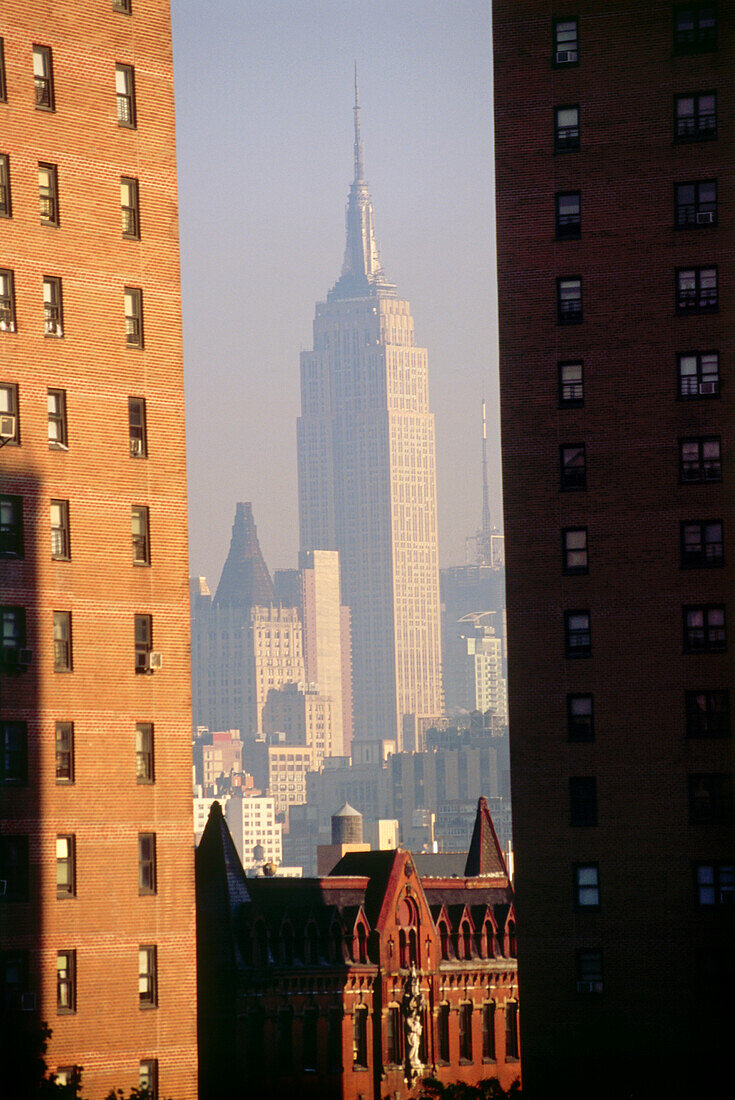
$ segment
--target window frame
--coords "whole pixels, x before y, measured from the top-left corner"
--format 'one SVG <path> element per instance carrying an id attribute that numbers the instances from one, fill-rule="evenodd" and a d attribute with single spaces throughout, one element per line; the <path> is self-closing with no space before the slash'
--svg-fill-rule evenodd
<path id="1" fill-rule="evenodd" d="M 363 1004 L 357 1004 L 353 1010 L 353 1069 L 369 1069 L 368 1017 L 368 1007 Z"/>
<path id="2" fill-rule="evenodd" d="M 580 104 L 575 104 L 564 104 L 553 107 L 554 154 L 562 154 L 580 151 Z M 576 111 L 576 127 L 573 123 L 565 126 L 560 125 L 560 114 L 565 111 Z"/>
<path id="3" fill-rule="evenodd" d="M 56 898 L 61 900 L 77 897 L 76 884 L 77 859 L 75 834 L 57 834 L 56 839 Z M 59 853 L 63 844 L 66 848 L 66 855 Z"/>
<path id="4" fill-rule="evenodd" d="M 555 240 L 559 241 L 581 239 L 581 191 L 555 191 Z M 575 198 L 577 202 L 577 208 L 576 213 L 562 213 L 561 208 L 562 200 Z"/>
<path id="5" fill-rule="evenodd" d="M 0 493 L 0 560 L 23 560 L 24 554 L 23 497 L 15 494 Z M 10 519 L 6 518 L 6 510 L 10 511 L 11 515 Z"/>
<path id="6" fill-rule="evenodd" d="M 125 339 L 126 347 L 140 350 L 144 348 L 143 294 L 142 289 L 138 287 L 124 286 Z"/>
<path id="7" fill-rule="evenodd" d="M 0 652 L 8 648 L 20 650 L 26 647 L 27 634 L 26 629 L 26 609 L 24 605 L 4 604 L 0 606 Z M 5 628 L 6 622 L 6 617 L 15 622 L 15 628 L 12 634 L 6 634 Z"/>
<path id="8" fill-rule="evenodd" d="M 719 350 L 710 351 L 696 351 L 677 353 L 677 399 L 684 401 L 707 399 L 720 396 L 720 373 Z M 695 374 L 684 370 L 685 363 L 694 360 L 695 368 Z M 711 369 L 705 371 L 705 365 Z M 714 363 L 714 371 L 710 368 Z"/>
<path id="9" fill-rule="evenodd" d="M 136 177 L 120 176 L 121 194 L 121 226 L 123 239 L 140 240 L 139 181 Z M 126 205 L 123 200 L 123 187 L 129 188 L 130 205 Z"/>
<path id="10" fill-rule="evenodd" d="M 112 10 L 121 14 L 132 15 L 132 0 L 112 0 Z"/>
<path id="11" fill-rule="evenodd" d="M 131 505 L 131 526 L 133 565 L 140 567 L 149 567 L 151 563 L 150 542 L 150 511 L 148 506 L 142 505 Z M 136 520 L 139 520 L 139 529 L 136 533 Z"/>
<path id="12" fill-rule="evenodd" d="M 520 1056 L 518 1019 L 518 1001 L 512 1000 L 506 1000 L 504 1014 L 505 1012 L 505 1053 L 506 1061 L 517 1061 Z"/>
<path id="13" fill-rule="evenodd" d="M 585 491 L 587 487 L 586 443 L 563 444 L 559 446 L 560 468 L 560 491 L 567 492 Z M 573 451 L 582 459 L 581 463 L 575 463 Z M 569 461 L 566 457 L 569 452 Z"/>
<path id="14" fill-rule="evenodd" d="M 679 93 L 674 95 L 674 142 L 679 143 L 689 143 L 716 139 L 718 120 L 717 89 L 687 93 Z M 679 104 L 686 100 L 692 100 L 693 109 L 691 117 L 693 124 L 690 129 L 681 126 L 681 119 L 690 117 L 679 113 Z M 711 96 L 714 101 L 714 109 L 711 115 L 703 112 L 701 108 L 701 100 Z M 702 125 L 702 121 L 711 118 L 714 122 L 710 125 Z"/>
<path id="15" fill-rule="evenodd" d="M 445 1065 L 450 1064 L 451 1054 L 450 1004 L 445 1001 L 440 1003 L 438 1007 L 437 1026 L 437 1061 L 441 1064 Z"/>
<path id="16" fill-rule="evenodd" d="M 72 611 L 68 610 L 55 610 L 52 612 L 53 618 L 53 649 L 54 673 L 72 673 L 73 667 Z M 63 630 L 64 636 L 57 636 L 57 627 Z"/>
<path id="17" fill-rule="evenodd" d="M 144 674 L 149 671 L 147 660 L 143 660 L 153 649 L 153 636 L 152 615 L 147 613 L 135 613 L 134 618 L 134 639 L 135 673 Z"/>
<path id="18" fill-rule="evenodd" d="M 722 479 L 722 454 L 721 437 L 713 435 L 689 436 L 679 438 L 679 483 L 684 485 L 720 483 Z M 692 463 L 691 459 L 685 459 L 684 447 L 697 445 L 697 455 L 696 468 Z M 705 457 L 704 448 L 708 445 L 717 444 L 717 459 Z M 689 476 L 695 471 L 699 474 L 695 477 Z M 717 476 L 712 476 L 713 471 Z"/>
<path id="19" fill-rule="evenodd" d="M 576 993 L 581 994 L 590 994 L 597 995 L 602 993 L 604 987 L 603 954 L 600 949 L 590 948 L 580 948 L 575 951 L 575 971 Z"/>
<path id="20" fill-rule="evenodd" d="M 675 311 L 678 316 L 719 312 L 718 264 L 703 264 L 684 267 L 677 267 L 675 275 Z M 702 289 L 702 276 L 710 272 L 714 272 L 714 294 L 711 288 Z M 694 284 L 693 289 L 689 290 L 681 285 L 683 280 L 688 276 L 693 277 Z"/>
<path id="21" fill-rule="evenodd" d="M 0 902 L 25 902 L 29 900 L 29 839 L 26 834 L 0 834 L 0 878 L 4 880 L 6 884 L 5 894 L 0 895 Z"/>
<path id="22" fill-rule="evenodd" d="M 39 213 L 41 226 L 59 227 L 60 220 L 58 172 L 57 165 L 46 162 L 38 162 Z M 48 182 L 44 185 L 41 181 L 42 172 L 47 174 Z"/>
<path id="23" fill-rule="evenodd" d="M 10 154 L 0 153 L 0 218 L 12 219 L 12 190 L 10 166 Z"/>
<path id="24" fill-rule="evenodd" d="M 717 773 L 689 773 L 687 777 L 688 791 L 689 824 L 693 826 L 718 826 L 729 825 L 732 820 L 732 776 L 728 771 Z M 706 805 L 697 801 L 697 786 L 708 787 Z"/>
<path id="25" fill-rule="evenodd" d="M 569 776 L 569 821 L 570 827 L 596 827 L 598 823 L 598 804 L 597 781 L 596 776 Z"/>
<path id="26" fill-rule="evenodd" d="M 137 128 L 137 113 L 135 79 L 135 66 L 126 63 L 115 62 L 115 88 L 117 121 L 120 128 L 133 130 Z M 125 91 L 120 90 L 118 77 L 125 77 Z"/>
<path id="27" fill-rule="evenodd" d="M 599 862 L 574 862 L 573 867 L 573 879 L 575 908 L 582 910 L 598 910 L 600 906 L 600 885 Z M 585 876 L 589 878 L 589 881 L 584 881 Z M 588 896 L 590 900 L 585 900 Z"/>
<path id="28" fill-rule="evenodd" d="M 578 16 L 553 19 L 552 42 L 552 68 L 567 68 L 579 66 L 580 32 L 580 21 Z M 574 49 L 560 50 L 559 45 L 559 29 L 562 25 L 575 23 L 575 28 Z M 570 59 L 559 59 L 560 53 L 572 53 L 576 56 Z"/>
<path id="29" fill-rule="evenodd" d="M 704 604 L 690 604 L 682 606 L 683 634 L 683 653 L 687 655 L 713 653 L 723 653 L 727 651 L 726 605 L 722 603 L 706 603 Z M 701 614 L 701 627 L 691 623 L 690 617 L 697 614 Z M 710 616 L 721 613 L 722 623 L 710 623 Z"/>
<path id="30" fill-rule="evenodd" d="M 584 360 L 578 359 L 576 360 L 563 360 L 557 362 L 558 392 L 558 408 L 584 407 Z M 564 378 L 565 368 L 579 367 L 579 379 L 570 381 Z M 573 396 L 565 396 L 566 392 L 571 390 Z"/>
<path id="31" fill-rule="evenodd" d="M 584 321 L 583 302 L 583 285 L 581 276 L 563 276 L 556 278 L 557 300 L 557 325 L 564 326 L 580 324 Z M 570 287 L 574 284 L 578 284 L 578 294 L 573 298 L 563 296 L 564 286 Z"/>
<path id="32" fill-rule="evenodd" d="M 481 1007 L 482 1019 L 482 1052 L 483 1062 L 492 1063 L 497 1061 L 496 1012 L 498 1008 L 494 999 L 483 1003 Z"/>
<path id="33" fill-rule="evenodd" d="M 678 55 L 711 52 L 717 49 L 718 15 L 716 0 L 707 4 L 700 2 L 690 3 L 679 3 L 674 5 L 672 22 L 673 36 L 673 54 Z M 687 40 L 686 33 L 679 28 L 678 18 L 687 11 L 691 11 L 693 15 L 693 22 L 691 37 Z M 711 32 L 701 26 L 701 16 L 709 8 L 714 9 L 714 27 Z"/>
<path id="34" fill-rule="evenodd" d="M 680 568 L 685 569 L 703 569 L 718 568 L 724 566 L 724 526 L 722 520 L 689 520 L 680 522 Z M 686 549 L 693 544 L 691 539 L 687 540 L 687 531 L 699 528 L 698 550 L 693 551 Z M 707 538 L 708 528 L 719 528 L 719 539 Z M 710 547 L 720 548 L 708 553 Z"/>
<path id="35" fill-rule="evenodd" d="M 55 721 L 55 781 L 58 786 L 70 786 L 75 784 L 74 731 L 74 722 L 64 721 Z"/>
<path id="36" fill-rule="evenodd" d="M 591 743 L 595 741 L 594 718 L 594 697 L 592 693 L 568 693 L 566 697 L 567 731 L 567 741 L 573 743 Z M 575 714 L 573 708 L 574 702 L 583 700 L 589 700 L 589 721 L 585 722 L 583 718 Z M 589 735 L 583 735 L 586 731 Z"/>
<path id="37" fill-rule="evenodd" d="M 63 338 L 64 333 L 63 318 L 63 296 L 62 281 L 60 277 L 44 275 L 42 284 L 43 288 L 44 320 L 44 336 L 48 338 Z"/>
<path id="38" fill-rule="evenodd" d="M 36 43 L 32 44 L 32 66 L 35 94 L 35 109 L 50 112 L 54 112 L 56 108 L 53 66 L 53 52 L 51 47 Z M 43 72 L 36 72 L 36 58 L 41 59 Z"/>
<path id="39" fill-rule="evenodd" d="M 686 738 L 696 739 L 717 738 L 728 738 L 731 734 L 729 689 L 710 689 L 708 690 L 684 690 Z M 699 704 L 698 699 L 703 699 L 704 707 Z"/>
<path id="40" fill-rule="evenodd" d="M 146 1058 L 139 1061 L 139 1083 L 138 1087 L 140 1092 L 145 1092 L 146 1100 L 157 1100 L 158 1094 L 158 1058 Z"/>
<path id="41" fill-rule="evenodd" d="M 717 177 L 708 179 L 674 182 L 674 227 L 679 230 L 694 229 L 702 229 L 708 226 L 718 226 L 718 196 Z M 680 189 L 690 187 L 694 189 L 693 202 L 684 202 L 680 197 L 679 193 Z M 702 188 L 708 185 L 714 185 L 714 200 L 703 200 L 700 193 Z M 703 210 L 703 205 L 711 209 Z"/>
<path id="42" fill-rule="evenodd" d="M 59 450 L 68 450 L 68 433 L 67 410 L 66 391 L 62 389 L 48 388 L 47 395 L 48 443 L 50 449 Z M 54 425 L 56 432 L 56 438 L 51 438 L 51 429 Z M 52 411 L 51 406 L 53 401 L 57 407 Z"/>
<path id="43" fill-rule="evenodd" d="M 140 896 L 153 896 L 157 894 L 157 857 L 156 834 L 149 832 L 139 832 L 138 837 L 138 855 L 139 877 L 138 892 Z"/>
<path id="44" fill-rule="evenodd" d="M 147 416 L 146 401 L 144 397 L 128 396 L 128 433 L 130 458 L 148 458 L 147 425 Z M 134 413 L 140 415 L 140 423 L 133 423 Z"/>
<path id="45" fill-rule="evenodd" d="M 149 722 L 137 722 L 136 727 L 136 782 L 140 785 L 151 785 L 155 783 L 155 741 L 154 724 Z M 145 738 L 149 736 L 149 747 L 145 746 Z"/>
<path id="46" fill-rule="evenodd" d="M 0 720 L 0 787 L 24 787 L 28 785 L 28 733 L 26 720 Z M 18 740 L 17 745 L 13 744 L 13 734 L 17 734 Z"/>
<path id="47" fill-rule="evenodd" d="M 69 507 L 69 500 L 53 499 L 50 502 L 51 560 L 56 561 L 71 561 Z M 58 516 L 58 522 L 54 523 L 54 513 L 55 509 Z"/>
<path id="48" fill-rule="evenodd" d="M 473 1062 L 473 1041 L 472 1030 L 473 1008 L 472 1002 L 462 1001 L 458 1006 L 459 1057 L 460 1064 L 468 1064 Z"/>
<path id="49" fill-rule="evenodd" d="M 695 897 L 696 905 L 701 908 L 710 908 L 724 906 L 731 907 L 735 902 L 735 866 L 733 862 L 721 861 L 716 861 L 708 863 L 698 862 L 693 865 L 695 889 Z"/>
<path id="50" fill-rule="evenodd" d="M 14 270 L 7 268 L 0 268 L 0 280 L 5 282 L 5 293 L 0 292 L 0 332 L 13 333 L 17 332 L 16 305 L 14 278 Z"/>
<path id="51" fill-rule="evenodd" d="M 157 946 L 150 944 L 141 944 L 138 948 L 138 982 L 139 1010 L 146 1010 L 158 1008 L 157 956 Z"/>
<path id="52" fill-rule="evenodd" d="M 561 530 L 562 556 L 562 573 L 567 576 L 584 575 L 589 574 L 589 552 L 588 529 L 585 525 L 584 527 L 566 527 Z M 582 535 L 584 540 L 583 545 L 578 547 L 568 545 L 569 536 Z M 583 555 L 584 561 L 578 564 L 570 564 L 574 555 Z"/>
<path id="53" fill-rule="evenodd" d="M 7 102 L 7 86 L 6 71 L 4 49 L 4 38 L 0 36 L 0 102 Z"/>
<path id="54" fill-rule="evenodd" d="M 57 1015 L 68 1015 L 75 1014 L 77 1010 L 77 953 L 75 949 L 57 951 Z M 64 959 L 64 966 L 59 965 Z"/>

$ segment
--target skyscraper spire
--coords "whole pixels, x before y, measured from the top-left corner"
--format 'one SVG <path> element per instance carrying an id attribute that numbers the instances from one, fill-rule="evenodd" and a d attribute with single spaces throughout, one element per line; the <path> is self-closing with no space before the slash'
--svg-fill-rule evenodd
<path id="1" fill-rule="evenodd" d="M 354 183 L 362 182 L 364 178 L 364 173 L 363 152 L 360 131 L 360 117 L 359 94 L 357 72 L 357 63 L 355 59 L 354 70 L 355 100 L 353 109 L 354 115 Z"/>

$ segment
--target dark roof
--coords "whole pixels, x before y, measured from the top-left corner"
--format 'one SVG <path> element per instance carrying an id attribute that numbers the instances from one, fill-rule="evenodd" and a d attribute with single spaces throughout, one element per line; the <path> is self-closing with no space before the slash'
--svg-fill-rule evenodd
<path id="1" fill-rule="evenodd" d="M 502 852 L 485 797 L 479 797 L 477 813 L 469 850 L 465 867 L 465 873 L 466 877 L 502 873 L 507 875 L 507 870 Z"/>
<path id="2" fill-rule="evenodd" d="M 366 876 L 369 880 L 365 896 L 365 912 L 371 927 L 375 926 L 386 891 L 390 875 L 399 850 L 378 850 L 380 851 L 351 852 L 344 855 L 330 873 L 330 876 Z"/>
<path id="3" fill-rule="evenodd" d="M 274 588 L 258 542 L 257 529 L 253 519 L 251 502 L 236 504 L 236 512 L 228 555 L 221 575 L 214 602 L 223 606 L 234 606 L 247 609 L 256 606 L 269 606 L 275 602 Z"/>
<path id="4" fill-rule="evenodd" d="M 464 852 L 448 852 L 444 853 L 412 853 L 412 857 L 417 870 L 421 877 L 427 876 L 444 878 L 453 877 L 465 877 L 465 868 L 467 856 Z"/>

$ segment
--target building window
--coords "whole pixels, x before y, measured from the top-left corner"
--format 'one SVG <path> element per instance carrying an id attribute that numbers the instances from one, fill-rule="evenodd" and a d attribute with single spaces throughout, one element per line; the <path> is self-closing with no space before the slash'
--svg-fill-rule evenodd
<path id="1" fill-rule="evenodd" d="M 0 383 L 0 447 L 9 444 L 18 445 L 20 441 L 17 386 L 13 384 Z"/>
<path id="2" fill-rule="evenodd" d="M 564 407 L 581 406 L 584 402 L 583 363 L 580 360 L 573 362 L 558 362 L 558 371 L 559 405 Z"/>
<path id="3" fill-rule="evenodd" d="M 583 490 L 587 488 L 586 449 L 584 444 L 560 446 L 560 469 L 561 483 L 560 487 L 562 491 Z"/>
<path id="4" fill-rule="evenodd" d="M 39 196 L 40 218 L 41 224 L 55 226 L 59 225 L 58 179 L 56 166 L 52 164 L 39 163 L 38 168 Z"/>
<path id="5" fill-rule="evenodd" d="M 137 723 L 136 728 L 136 777 L 139 784 L 152 784 L 155 778 L 154 765 L 154 738 L 153 725 L 149 723 Z"/>
<path id="6" fill-rule="evenodd" d="M 714 1 L 707 3 L 697 3 L 677 4 L 674 8 L 674 53 L 681 54 L 703 52 L 714 50 L 717 45 L 717 5 Z"/>
<path id="7" fill-rule="evenodd" d="M 70 1014 L 76 1012 L 76 950 L 66 950 L 57 952 L 57 1014 Z"/>
<path id="8" fill-rule="evenodd" d="M 134 565 L 150 565 L 149 529 L 149 509 L 145 506 L 132 506 L 131 517 L 133 560 Z"/>
<path id="9" fill-rule="evenodd" d="M 56 841 L 56 872 L 57 898 L 75 897 L 76 893 L 76 860 L 75 835 L 58 835 Z"/>
<path id="10" fill-rule="evenodd" d="M 700 267 L 676 269 L 676 313 L 681 314 L 687 314 L 718 311 L 718 279 L 716 266 Z"/>
<path id="11" fill-rule="evenodd" d="M 4 53 L 4 41 L 2 37 L 0 37 L 0 102 L 7 102 L 7 94 L 6 77 Z"/>
<path id="12" fill-rule="evenodd" d="M 139 996 L 139 1008 L 153 1008 L 157 1006 L 157 950 L 155 946 L 147 945 L 141 945 L 138 953 L 139 963 L 139 976 L 138 980 Z"/>
<path id="13" fill-rule="evenodd" d="M 563 572 L 568 575 L 579 574 L 586 574 L 588 570 L 588 553 L 587 528 L 567 528 L 562 531 Z"/>
<path id="14" fill-rule="evenodd" d="M 56 779 L 57 784 L 74 784 L 74 727 L 72 722 L 64 721 L 58 721 L 55 725 L 55 745 Z"/>
<path id="15" fill-rule="evenodd" d="M 136 673 L 144 673 L 149 671 L 149 654 L 152 649 L 152 617 L 146 614 L 134 615 L 134 633 L 135 667 Z"/>
<path id="16" fill-rule="evenodd" d="M 10 181 L 10 164 L 8 155 L 4 154 L 0 154 L 0 217 L 9 218 L 12 216 L 11 184 Z"/>
<path id="17" fill-rule="evenodd" d="M 574 880 L 575 902 L 579 908 L 595 908 L 600 906 L 599 872 L 598 865 L 594 864 L 574 864 Z"/>
<path id="18" fill-rule="evenodd" d="M 131 457 L 138 458 L 147 458 L 146 404 L 145 399 L 138 397 L 129 397 L 128 401 L 129 423 L 129 448 Z"/>
<path id="19" fill-rule="evenodd" d="M 717 225 L 717 180 L 706 180 L 675 184 L 675 224 L 677 228 L 686 228 L 696 226 Z"/>
<path id="20" fill-rule="evenodd" d="M 578 61 L 579 39 L 579 27 L 577 18 L 571 19 L 558 19 L 554 21 L 553 34 L 554 51 L 553 64 L 557 66 L 577 65 Z"/>
<path id="21" fill-rule="evenodd" d="M 53 560 L 70 560 L 69 512 L 68 501 L 58 500 L 51 500 L 50 505 L 51 549 L 51 556 Z"/>
<path id="22" fill-rule="evenodd" d="M 48 423 L 48 436 L 49 446 L 58 449 L 67 449 L 67 427 L 66 404 L 66 394 L 64 390 L 49 389 L 47 397 Z"/>
<path id="23" fill-rule="evenodd" d="M 132 0 L 112 0 L 112 7 L 114 11 L 125 14 L 132 14 Z"/>
<path id="24" fill-rule="evenodd" d="M 719 352 L 711 352 L 693 353 L 678 356 L 679 397 L 690 398 L 715 396 L 719 394 Z"/>
<path id="25" fill-rule="evenodd" d="M 367 1029 L 368 1017 L 368 1011 L 366 1006 L 355 1006 L 353 1018 L 353 1065 L 362 1068 L 368 1068 L 368 1033 Z"/>
<path id="26" fill-rule="evenodd" d="M 583 319 L 582 300 L 582 282 L 580 278 L 558 278 L 557 283 L 557 324 L 574 324 L 581 323 Z"/>
<path id="27" fill-rule="evenodd" d="M 675 128 L 675 141 L 696 141 L 717 138 L 717 99 L 716 92 L 706 92 L 675 96 L 674 122 Z"/>
<path id="28" fill-rule="evenodd" d="M 576 993 L 590 994 L 598 994 L 603 992 L 602 952 L 598 950 L 589 950 L 583 949 L 577 951 L 575 959 L 576 983 Z"/>
<path id="29" fill-rule="evenodd" d="M 145 1059 L 140 1061 L 139 1066 L 139 1091 L 144 1094 L 146 1100 L 158 1100 L 158 1059 Z"/>
<path id="30" fill-rule="evenodd" d="M 720 437 L 696 437 L 679 440 L 680 460 L 680 479 L 682 483 L 719 482 L 722 478 Z"/>
<path id="31" fill-rule="evenodd" d="M 2 648 L 2 656 L 4 663 L 17 662 L 18 650 L 26 646 L 26 635 L 25 609 L 19 606 L 5 605 L 0 608 L 0 644 Z"/>
<path id="32" fill-rule="evenodd" d="M 560 153 L 579 150 L 580 146 L 579 105 L 573 105 L 554 108 L 554 151 Z"/>
<path id="33" fill-rule="evenodd" d="M 305 1009 L 303 1018 L 302 1047 L 303 1069 L 309 1072 L 316 1072 L 318 1065 L 318 1008 L 313 1007 Z"/>
<path id="34" fill-rule="evenodd" d="M 15 559 L 24 557 L 22 497 L 2 494 L 0 498 L 0 559 Z"/>
<path id="35" fill-rule="evenodd" d="M 702 906 L 726 905 L 731 906 L 735 901 L 735 866 L 731 863 L 695 864 L 695 873 L 697 896 L 697 903 Z"/>
<path id="36" fill-rule="evenodd" d="M 54 672 L 72 672 L 72 644 L 71 611 L 53 611 L 54 667 Z"/>
<path id="37" fill-rule="evenodd" d="M 683 607 L 684 653 L 725 652 L 726 646 L 725 605 L 692 605 Z"/>
<path id="38" fill-rule="evenodd" d="M 126 342 L 128 347 L 143 348 L 143 342 L 142 290 L 136 288 L 126 287 L 124 293 Z"/>
<path id="39" fill-rule="evenodd" d="M 575 239 L 581 236 L 581 196 L 579 191 L 574 192 L 558 192 L 555 197 L 555 230 L 557 239 Z"/>
<path id="40" fill-rule="evenodd" d="M 482 1028 L 483 1060 L 488 1061 L 496 1061 L 495 1019 L 496 1007 L 495 1002 L 488 1002 L 482 1006 Z"/>
<path id="41" fill-rule="evenodd" d="M 439 1005 L 437 1022 L 438 1042 L 438 1061 L 442 1063 L 450 1063 L 450 1031 L 449 1022 L 450 1006 L 446 1002 Z"/>
<path id="42" fill-rule="evenodd" d="M 565 644 L 565 656 L 574 658 L 591 656 L 591 637 L 590 614 L 588 610 L 573 610 L 564 612 Z"/>
<path id="43" fill-rule="evenodd" d="M 459 1007 L 459 1038 L 460 1062 L 471 1062 L 473 1059 L 472 1036 L 472 1021 L 473 1007 L 471 1003 L 462 1003 Z"/>
<path id="44" fill-rule="evenodd" d="M 685 691 L 686 736 L 695 738 L 712 737 L 726 737 L 730 735 L 729 691 L 725 690 L 711 690 L 707 691 Z"/>
<path id="45" fill-rule="evenodd" d="M 689 810 L 689 822 L 693 825 L 728 825 L 732 817 L 732 787 L 730 773 L 714 773 L 712 774 L 691 774 L 688 778 Z"/>
<path id="46" fill-rule="evenodd" d="M 28 837 L 19 835 L 5 835 L 0 837 L 0 880 L 5 881 L 5 893 L 0 896 L 0 900 L 13 901 L 28 901 L 29 889 Z"/>
<path id="47" fill-rule="evenodd" d="M 28 771 L 27 746 L 27 725 L 25 721 L 2 721 L 0 725 L 0 785 L 9 786 L 27 786 Z"/>
<path id="48" fill-rule="evenodd" d="M 140 234 L 139 225 L 139 210 L 138 183 L 137 179 L 126 177 L 121 177 L 121 199 L 122 237 L 130 239 L 138 239 Z"/>
<path id="49" fill-rule="evenodd" d="M 123 127 L 132 128 L 136 127 L 134 68 L 128 65 L 116 64 L 116 91 L 118 124 Z"/>
<path id="50" fill-rule="evenodd" d="M 44 326 L 44 336 L 63 337 L 62 287 L 61 279 L 57 277 L 43 277 Z"/>
<path id="51" fill-rule="evenodd" d="M 717 567 L 723 565 L 723 526 L 721 521 L 698 521 L 681 523 L 681 568 L 700 568 Z"/>
<path id="52" fill-rule="evenodd" d="M 0 269 L 0 332 L 15 332 L 16 328 L 15 311 L 14 278 L 13 273 L 10 269 Z"/>
<path id="53" fill-rule="evenodd" d="M 52 52 L 49 47 L 38 45 L 33 45 L 33 67 L 35 90 L 35 107 L 39 109 L 54 111 L 55 107 L 52 56 Z"/>
<path id="54" fill-rule="evenodd" d="M 157 877 L 156 858 L 156 837 L 154 833 L 138 833 L 139 870 L 139 895 L 156 895 L 157 889 L 156 881 Z"/>
<path id="55" fill-rule="evenodd" d="M 342 1033 L 342 1009 L 330 1009 L 328 1016 L 327 1049 L 327 1059 L 328 1069 L 333 1072 L 338 1072 L 342 1070 L 343 1062 Z"/>
<path id="56" fill-rule="evenodd" d="M 595 777 L 569 777 L 570 826 L 581 827 L 596 826 L 598 822 L 597 789 Z"/>
<path id="57" fill-rule="evenodd" d="M 513 1001 L 507 1001 L 505 1007 L 505 1019 L 506 1059 L 512 1059 L 517 1060 L 519 1056 L 518 1025 L 518 1003 Z"/>
<path id="58" fill-rule="evenodd" d="M 387 1009 L 386 1022 L 386 1060 L 389 1065 L 399 1065 L 403 1062 L 402 1039 L 403 1025 L 400 1008 L 396 1006 L 391 1006 Z"/>

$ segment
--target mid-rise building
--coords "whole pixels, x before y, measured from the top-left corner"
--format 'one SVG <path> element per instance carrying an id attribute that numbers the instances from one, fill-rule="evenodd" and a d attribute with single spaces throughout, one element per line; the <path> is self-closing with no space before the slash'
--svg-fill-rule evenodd
<path id="1" fill-rule="evenodd" d="M 275 820 L 276 811 L 275 800 L 270 797 L 248 796 L 246 792 L 233 794 L 224 801 L 224 807 L 227 824 L 243 867 L 246 871 L 258 869 L 265 864 L 271 863 L 277 866 L 283 862 L 282 835 L 282 825 Z"/>
<path id="2" fill-rule="evenodd" d="M 195 929 L 192 830 L 186 483 L 171 27 L 168 0 L 35 3 L 9 0 L 0 13 L 0 559 L 2 595 L 0 657 L 0 815 L 0 1000 L 5 1047 L 1 1090 L 10 1097 L 32 1095 L 31 1085 L 18 1079 L 16 1028 L 51 1027 L 46 1065 L 64 1081 L 81 1065 L 85 1097 L 144 1085 L 159 1095 L 191 1100 L 197 1095 Z"/>

